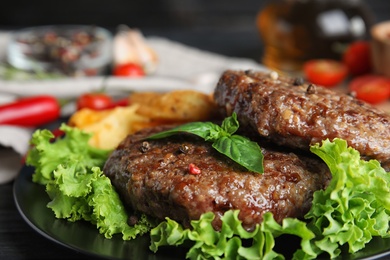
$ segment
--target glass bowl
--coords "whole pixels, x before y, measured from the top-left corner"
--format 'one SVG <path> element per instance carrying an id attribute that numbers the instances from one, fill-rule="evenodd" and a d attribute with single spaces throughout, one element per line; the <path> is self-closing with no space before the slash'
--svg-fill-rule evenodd
<path id="1" fill-rule="evenodd" d="M 19 30 L 14 33 L 11 40 L 8 45 L 7 56 L 8 63 L 15 68 L 26 71 L 56 73 L 71 77 L 93 76 L 103 74 L 106 70 L 112 60 L 112 34 L 107 30 L 101 27 L 85 25 L 52 25 L 50 26 L 44 26 L 32 27 Z"/>

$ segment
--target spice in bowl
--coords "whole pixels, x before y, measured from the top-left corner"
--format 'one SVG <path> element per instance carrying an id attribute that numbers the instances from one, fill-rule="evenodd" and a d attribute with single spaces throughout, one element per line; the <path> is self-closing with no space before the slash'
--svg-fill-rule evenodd
<path id="1" fill-rule="evenodd" d="M 53 72 L 73 77 L 88 76 L 95 76 L 103 73 L 111 61 L 112 57 L 111 45 L 112 37 L 109 31 L 101 27 L 81 25 L 58 25 L 54 26 L 43 26 L 27 28 L 16 32 L 8 47 L 8 61 L 10 65 L 18 69 L 32 72 L 37 71 Z"/>

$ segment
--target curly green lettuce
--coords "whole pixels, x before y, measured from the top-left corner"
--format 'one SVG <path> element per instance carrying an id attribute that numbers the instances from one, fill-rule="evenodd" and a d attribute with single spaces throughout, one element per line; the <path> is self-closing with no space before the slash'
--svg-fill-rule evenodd
<path id="1" fill-rule="evenodd" d="M 321 251 L 326 252 L 333 258 L 337 256 L 341 253 L 340 246 L 347 245 L 349 253 L 354 253 L 365 247 L 365 246 L 375 235 L 384 238 L 389 237 L 390 205 L 390 174 L 383 169 L 378 161 L 374 160 L 367 161 L 361 160 L 359 152 L 352 148 L 347 146 L 347 141 L 336 139 L 332 142 L 326 140 L 322 142 L 322 147 L 318 144 L 311 147 L 311 151 L 322 159 L 328 166 L 332 174 L 332 179 L 329 185 L 326 189 L 315 192 L 311 209 L 305 217 L 309 222 L 309 227 L 317 235 L 312 242 L 313 246 L 318 247 Z"/>
<path id="2" fill-rule="evenodd" d="M 311 151 L 322 159 L 328 166 L 333 177 L 326 189 L 315 191 L 311 210 L 305 215 L 306 221 L 290 218 L 284 219 L 281 226 L 275 221 L 271 213 L 264 213 L 264 220 L 253 232 L 249 233 L 244 230 L 238 217 L 238 211 L 227 211 L 222 218 L 223 222 L 221 231 L 213 230 L 211 222 L 214 217 L 213 213 L 207 213 L 202 216 L 199 221 L 191 221 L 192 229 L 184 229 L 176 222 L 168 218 L 151 231 L 151 242 L 150 249 L 156 253 L 161 246 L 168 246 L 189 245 L 187 259 L 284 259 L 283 255 L 274 251 L 275 239 L 284 234 L 296 236 L 301 239 L 300 247 L 294 254 L 293 259 L 314 259 L 323 254 L 327 254 L 332 258 L 337 257 L 341 252 L 340 247 L 347 244 L 349 253 L 354 253 L 362 249 L 375 235 L 384 238 L 389 237 L 390 205 L 390 175 L 380 166 L 379 162 L 374 160 L 366 161 L 360 159 L 360 154 L 355 150 L 347 146 L 347 142 L 338 138 L 332 141 L 326 140 L 319 144 L 312 146 Z M 245 246 L 242 241 L 249 239 L 253 242 Z"/>
<path id="3" fill-rule="evenodd" d="M 192 244 L 186 256 L 190 259 L 284 259 L 283 255 L 274 251 L 275 238 L 283 234 L 288 234 L 297 236 L 301 238 L 301 247 L 304 248 L 314 256 L 315 252 L 311 252 L 310 240 L 314 237 L 314 233 L 307 228 L 305 222 L 291 218 L 285 219 L 281 226 L 276 222 L 270 212 L 265 213 L 263 222 L 256 226 L 255 230 L 251 232 L 246 231 L 238 218 L 239 210 L 228 210 L 222 217 L 222 226 L 221 231 L 214 231 L 211 223 L 214 218 L 214 214 L 210 212 L 203 214 L 199 220 L 191 222 L 192 229 L 183 229 L 182 226 L 175 221 L 167 218 L 165 222 L 160 223 L 157 227 L 151 230 L 151 243 L 150 248 L 153 252 L 157 252 L 159 247 L 164 246 L 175 246 L 182 245 L 191 240 Z M 249 246 L 244 244 L 242 240 L 250 240 L 252 241 Z"/>
<path id="4" fill-rule="evenodd" d="M 150 231 L 155 225 L 153 221 L 143 214 L 135 226 L 127 225 L 128 215 L 122 203 L 109 178 L 105 176 L 101 170 L 111 151 L 98 149 L 87 145 L 91 135 L 63 124 L 59 129 L 65 132 L 64 137 L 53 142 L 54 135 L 48 130 L 37 130 L 33 135 L 31 142 L 33 146 L 26 159 L 26 164 L 36 167 L 33 176 L 33 182 L 46 186 L 46 190 L 51 200 L 47 205 L 54 213 L 56 217 L 72 221 L 85 220 L 90 222 L 96 226 L 100 233 L 109 238 L 116 234 L 122 234 L 123 240 L 133 239 Z"/>
<path id="5" fill-rule="evenodd" d="M 35 171 L 33 175 L 33 181 L 40 184 L 46 184 L 54 179 L 54 170 L 60 165 L 74 165 L 78 171 L 84 171 L 95 166 L 102 167 L 107 159 L 111 151 L 95 148 L 88 145 L 88 142 L 91 137 L 91 135 L 85 132 L 69 126 L 62 124 L 59 129 L 65 132 L 64 137 L 53 142 L 54 134 L 50 131 L 46 129 L 41 130 L 39 129 L 34 132 L 30 141 L 32 148 L 29 152 L 26 159 L 26 164 L 34 167 Z"/>

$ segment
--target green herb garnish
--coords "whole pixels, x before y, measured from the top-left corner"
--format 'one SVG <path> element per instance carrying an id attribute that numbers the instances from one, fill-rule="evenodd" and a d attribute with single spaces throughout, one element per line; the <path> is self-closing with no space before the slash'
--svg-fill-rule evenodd
<path id="1" fill-rule="evenodd" d="M 65 76 L 57 72 L 50 72 L 43 70 L 45 69 L 37 68 L 33 68 L 32 71 L 28 71 L 16 68 L 8 64 L 2 63 L 0 61 L 0 80 L 19 80 L 23 81 L 32 80 L 36 80 L 55 79 L 64 78 Z"/>
<path id="2" fill-rule="evenodd" d="M 261 149 L 257 143 L 249 140 L 248 138 L 238 135 L 233 134 L 239 129 L 239 124 L 236 113 L 233 113 L 231 117 L 225 118 L 221 126 L 219 126 L 211 122 L 193 122 L 182 125 L 169 130 L 165 131 L 149 136 L 148 139 L 158 139 L 163 138 L 184 132 L 196 135 L 202 138 L 206 141 L 212 142 L 212 147 L 247 169 L 254 172 L 260 173 L 264 173 L 263 164 L 263 155 Z"/>

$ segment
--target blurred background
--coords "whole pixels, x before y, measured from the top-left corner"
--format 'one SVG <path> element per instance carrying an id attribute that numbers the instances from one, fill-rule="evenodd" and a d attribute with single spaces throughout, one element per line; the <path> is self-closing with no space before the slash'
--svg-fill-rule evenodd
<path id="1" fill-rule="evenodd" d="M 124 24 L 134 28 L 138 28 L 146 35 L 162 35 L 170 39 L 225 55 L 245 57 L 259 61 L 263 51 L 263 46 L 256 24 L 256 17 L 259 11 L 271 1 L 265 0 L 242 0 L 238 1 L 230 0 L 167 0 L 163 1 L 141 0 L 136 1 L 124 0 L 74 0 L 60 1 L 38 0 L 14 0 L 7 3 L 7 8 L 0 8 L 0 29 L 10 29 L 30 26 L 52 24 L 94 24 L 114 30 L 120 24 Z M 374 15 L 374 23 L 390 19 L 390 0 L 366 0 L 365 2 Z M 222 43 L 229 40 L 229 44 Z M 342 3 L 346 0 L 337 0 Z"/>

